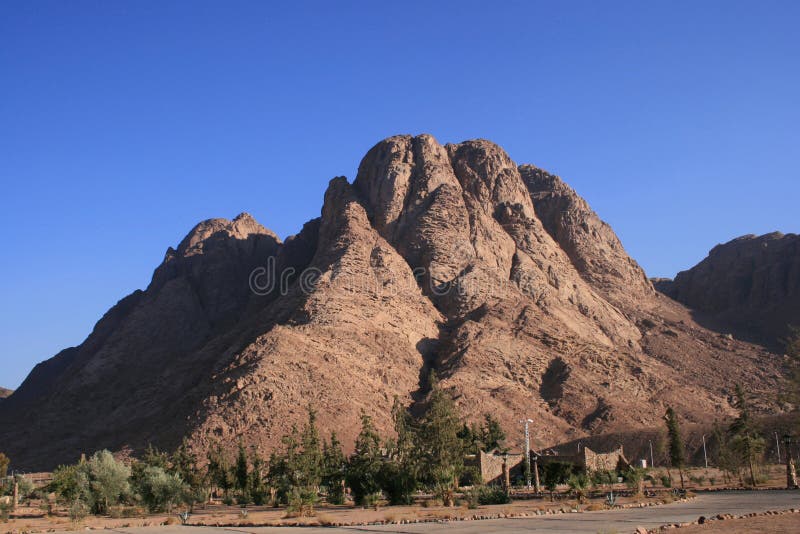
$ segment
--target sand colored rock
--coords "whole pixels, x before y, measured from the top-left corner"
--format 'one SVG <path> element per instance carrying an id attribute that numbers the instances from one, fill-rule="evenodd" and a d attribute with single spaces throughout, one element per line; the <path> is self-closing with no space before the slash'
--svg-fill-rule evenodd
<path id="1" fill-rule="evenodd" d="M 305 420 L 308 406 L 315 408 L 323 435 L 334 429 L 349 447 L 358 431 L 361 410 L 371 414 L 380 430 L 389 432 L 394 396 L 411 406 L 423 396 L 428 371 L 435 369 L 465 418 L 477 419 L 489 411 L 500 419 L 513 440 L 519 418 L 534 418 L 533 442 L 538 447 L 588 434 L 660 424 L 666 403 L 691 422 L 733 414 L 728 398 L 735 382 L 745 379 L 766 410 L 779 377 L 778 358 L 756 346 L 720 336 L 697 325 L 688 309 L 657 293 L 612 231 L 575 192 L 557 178 L 532 166 L 517 166 L 500 147 L 484 139 L 442 146 L 431 135 L 391 137 L 368 151 L 352 184 L 342 177 L 330 181 L 320 215 L 283 243 L 249 216 L 201 222 L 175 249 L 170 249 L 148 288 L 126 297 L 106 314 L 86 341 L 38 365 L 20 388 L 0 406 L 0 439 L 19 468 L 44 469 L 99 448 L 144 447 L 150 442 L 169 449 L 186 435 L 200 454 L 217 442 L 233 448 L 239 436 L 265 454 L 278 445 L 282 434 Z"/>

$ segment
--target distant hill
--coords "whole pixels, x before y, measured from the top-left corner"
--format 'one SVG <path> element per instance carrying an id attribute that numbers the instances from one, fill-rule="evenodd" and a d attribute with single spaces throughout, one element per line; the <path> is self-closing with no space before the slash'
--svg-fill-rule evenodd
<path id="1" fill-rule="evenodd" d="M 13 393 L 13 390 L 8 389 L 6 388 L 0 387 L 0 399 L 3 399 L 9 396 Z"/>
<path id="2" fill-rule="evenodd" d="M 745 339 L 754 340 L 780 350 L 780 342 L 787 334 L 789 325 L 800 325 L 800 235 L 776 232 L 760 236 L 746 235 L 714 247 L 705 259 L 689 270 L 680 272 L 673 281 L 662 279 L 652 281 L 657 289 L 698 312 L 697 318 L 709 326 L 734 333 Z"/>
<path id="3" fill-rule="evenodd" d="M 307 222 L 299 233 L 284 242 L 248 215 L 200 222 L 176 248 L 169 248 L 146 290 L 131 293 L 106 313 L 83 343 L 38 364 L 14 394 L 0 404 L 0 441 L 18 469 L 43 470 L 101 448 L 175 447 L 185 435 L 200 457 L 217 442 L 234 449 L 240 437 L 266 457 L 293 425 L 303 426 L 308 405 L 316 409 L 322 434 L 335 430 L 347 448 L 351 448 L 364 411 L 382 433 L 390 433 L 395 396 L 414 409 L 426 393 L 426 377 L 434 369 L 463 417 L 476 422 L 489 412 L 500 420 L 515 446 L 521 417 L 534 418 L 533 441 L 553 444 L 585 436 L 661 425 L 665 406 L 671 404 L 688 423 L 722 419 L 735 413 L 728 400 L 734 384 L 745 379 L 759 410 L 773 409 L 780 376 L 780 359 L 761 348 L 702 328 L 685 307 L 657 292 L 612 230 L 573 189 L 556 176 L 531 165 L 517 165 L 499 146 L 482 139 L 441 146 L 431 135 L 403 136 L 381 140 L 362 160 L 355 180 L 333 178 L 324 196 L 320 217 Z"/>

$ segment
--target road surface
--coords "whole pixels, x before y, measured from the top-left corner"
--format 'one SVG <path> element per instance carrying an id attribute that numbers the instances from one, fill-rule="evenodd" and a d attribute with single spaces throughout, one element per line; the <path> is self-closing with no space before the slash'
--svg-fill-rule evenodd
<path id="1" fill-rule="evenodd" d="M 476 534 L 491 532 L 506 534 L 528 533 L 532 531 L 546 533 L 585 533 L 612 532 L 627 533 L 634 532 L 637 527 L 654 528 L 666 523 L 680 523 L 694 521 L 701 516 L 709 517 L 719 514 L 741 515 L 754 512 L 800 508 L 800 491 L 737 491 L 733 492 L 701 493 L 693 500 L 659 506 L 524 518 L 450 522 L 328 528 L 318 527 L 196 527 L 171 526 L 114 529 L 115 532 L 130 534 L 149 534 L 155 532 L 162 532 L 170 534 L 223 534 L 242 533 L 265 534 L 327 534 L 392 533 L 401 534 L 430 533 Z"/>

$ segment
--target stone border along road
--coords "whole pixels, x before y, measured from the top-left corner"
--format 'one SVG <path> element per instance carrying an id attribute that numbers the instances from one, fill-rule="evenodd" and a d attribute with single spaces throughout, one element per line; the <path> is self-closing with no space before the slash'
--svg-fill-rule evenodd
<path id="1" fill-rule="evenodd" d="M 638 527 L 654 529 L 666 524 L 695 522 L 700 516 L 710 517 L 720 514 L 739 515 L 800 508 L 800 491 L 783 490 L 779 491 L 745 491 L 700 493 L 695 499 L 659 506 L 522 518 L 411 524 L 341 527 L 186 527 L 178 525 L 150 527 L 112 529 L 113 533 L 148 534 L 155 532 L 173 534 L 221 534 L 242 533 L 265 534 L 335 534 L 364 532 L 406 534 L 437 532 L 464 534 L 478 534 L 488 532 L 498 532 L 504 534 L 528 533 L 532 531 L 546 533 L 590 533 L 607 532 L 634 533 Z"/>

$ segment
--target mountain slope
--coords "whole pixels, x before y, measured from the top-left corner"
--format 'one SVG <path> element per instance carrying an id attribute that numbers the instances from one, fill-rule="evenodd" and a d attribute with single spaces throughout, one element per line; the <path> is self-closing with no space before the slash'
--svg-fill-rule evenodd
<path id="1" fill-rule="evenodd" d="M 659 290 L 699 312 L 701 320 L 716 328 L 734 333 L 746 339 L 752 339 L 773 347 L 780 347 L 780 341 L 788 332 L 788 325 L 800 325 L 800 235 L 775 232 L 761 236 L 747 235 L 714 247 L 705 259 L 689 270 L 680 272 L 673 281 L 663 280 L 658 283 Z"/>
<path id="2" fill-rule="evenodd" d="M 185 434 L 200 454 L 217 441 L 231 447 L 238 435 L 265 453 L 277 445 L 282 434 L 303 421 L 308 405 L 317 409 L 322 432 L 336 430 L 348 447 L 357 433 L 360 411 L 370 413 L 381 431 L 389 431 L 394 396 L 411 406 L 422 397 L 428 372 L 435 369 L 465 417 L 476 419 L 490 411 L 511 431 L 522 416 L 535 418 L 534 443 L 544 445 L 587 434 L 658 424 L 666 403 L 675 406 L 688 421 L 701 421 L 733 413 L 727 399 L 735 382 L 745 377 L 752 390 L 766 399 L 780 377 L 774 357 L 758 347 L 722 337 L 695 324 L 688 309 L 658 294 L 608 226 L 559 178 L 530 166 L 517 166 L 500 147 L 482 139 L 442 147 L 431 135 L 391 137 L 368 151 L 352 184 L 342 177 L 330 181 L 320 216 L 283 243 L 249 217 L 201 222 L 158 268 L 149 287 L 126 298 L 108 312 L 82 346 L 66 350 L 36 367 L 19 390 L 0 406 L 0 442 L 11 443 L 8 453 L 20 467 L 45 468 L 101 447 L 175 446 Z"/>

